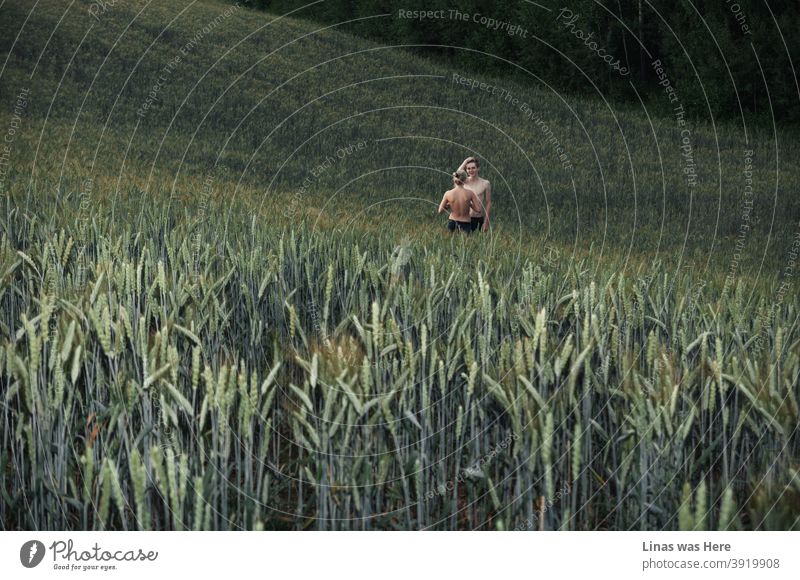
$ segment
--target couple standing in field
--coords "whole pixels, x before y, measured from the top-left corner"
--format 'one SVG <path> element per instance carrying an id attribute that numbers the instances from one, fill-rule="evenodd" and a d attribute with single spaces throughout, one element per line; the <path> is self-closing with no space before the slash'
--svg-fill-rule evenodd
<path id="1" fill-rule="evenodd" d="M 439 214 L 449 208 L 450 214 L 447 226 L 451 232 L 457 231 L 469 233 L 479 229 L 485 232 L 489 230 L 489 218 L 491 206 L 491 183 L 479 176 L 480 166 L 477 157 L 471 156 L 464 160 L 457 170 L 452 174 L 454 188 L 445 193 L 438 208 Z"/>

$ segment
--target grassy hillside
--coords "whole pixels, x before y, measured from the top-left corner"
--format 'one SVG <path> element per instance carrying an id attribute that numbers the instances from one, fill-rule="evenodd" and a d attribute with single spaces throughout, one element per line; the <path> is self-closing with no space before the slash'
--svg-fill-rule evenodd
<path id="1" fill-rule="evenodd" d="M 736 126 L 690 127 L 696 184 L 688 186 L 680 128 L 628 110 L 521 89 L 506 80 L 482 79 L 511 92 L 518 104 L 453 81 L 455 71 L 309 24 L 211 1 L 181 4 L 117 3 L 93 18 L 87 2 L 8 2 L 0 7 L 2 127 L 6 130 L 0 263 L 0 397 L 3 428 L 0 461 L 0 527 L 6 529 L 798 529 L 800 302 L 792 279 L 800 245 L 797 198 L 796 142 L 791 135 L 744 133 Z M 495 184 L 495 227 L 488 237 L 447 236 L 434 210 L 457 163 L 474 151 L 484 159 L 484 175 Z M 753 149 L 753 207 L 744 193 L 744 147 Z M 554 137 L 566 153 L 571 170 L 554 153 Z"/>
<path id="2" fill-rule="evenodd" d="M 11 51 L 3 73 L 3 113 L 8 114 L 18 91 L 30 87 L 31 97 L 25 116 L 25 137 L 17 142 L 14 166 L 21 179 L 72 192 L 83 189 L 87 179 L 114 178 L 113 192 L 93 186 L 92 194 L 102 199 L 120 193 L 148 197 L 170 195 L 188 204 L 202 193 L 202 182 L 210 173 L 216 181 L 215 194 L 256 201 L 268 216 L 299 217 L 307 204 L 341 225 L 361 206 L 365 220 L 387 221 L 418 232 L 442 227 L 432 212 L 449 183 L 448 173 L 472 151 L 485 158 L 484 175 L 494 183 L 497 234 L 540 245 L 543 239 L 561 247 L 561 257 L 593 251 L 594 258 L 617 257 L 662 258 L 677 267 L 690 263 L 710 278 L 712 270 L 752 281 L 768 272 L 770 280 L 784 265 L 800 212 L 794 190 L 798 187 L 797 140 L 791 135 L 765 134 L 734 125 L 689 126 L 692 162 L 682 158 L 682 135 L 676 122 L 650 121 L 646 112 L 618 111 L 609 103 L 575 100 L 548 91 L 523 91 L 507 79 L 492 79 L 434 66 L 402 51 L 372 44 L 313 25 L 216 2 L 152 4 L 142 2 L 118 3 L 96 18 L 87 17 L 89 2 L 50 2 L 43 6 L 14 0 L 3 5 L 3 52 Z M 745 149 L 752 149 L 753 207 L 745 207 Z M 496 94 L 454 82 L 454 73 L 499 87 Z M 365 146 L 339 159 L 336 152 L 359 143 Z M 690 187 L 685 171 L 691 163 L 698 177 Z M 330 158 L 335 159 L 317 176 L 312 172 Z M 752 227 L 737 240 L 743 225 Z M 536 74 L 516 69 L 515 75 Z"/>

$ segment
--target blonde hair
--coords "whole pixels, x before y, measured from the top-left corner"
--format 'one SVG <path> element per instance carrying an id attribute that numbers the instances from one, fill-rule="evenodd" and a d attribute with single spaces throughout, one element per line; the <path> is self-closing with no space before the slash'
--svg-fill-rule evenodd
<path id="1" fill-rule="evenodd" d="M 467 179 L 467 175 L 465 171 L 457 171 L 452 174 L 453 179 L 456 184 L 463 186 Z"/>

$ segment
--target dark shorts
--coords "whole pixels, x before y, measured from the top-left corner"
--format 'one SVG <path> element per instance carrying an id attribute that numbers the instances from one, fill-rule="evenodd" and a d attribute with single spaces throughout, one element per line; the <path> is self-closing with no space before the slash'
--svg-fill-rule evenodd
<path id="1" fill-rule="evenodd" d="M 471 222 L 462 222 L 449 219 L 447 225 L 448 229 L 452 232 L 457 230 L 462 232 L 471 233 L 473 229 Z"/>
<path id="2" fill-rule="evenodd" d="M 478 230 L 482 230 L 485 220 L 485 214 L 484 216 L 478 217 L 472 217 L 471 220 L 471 226 L 473 231 Z"/>

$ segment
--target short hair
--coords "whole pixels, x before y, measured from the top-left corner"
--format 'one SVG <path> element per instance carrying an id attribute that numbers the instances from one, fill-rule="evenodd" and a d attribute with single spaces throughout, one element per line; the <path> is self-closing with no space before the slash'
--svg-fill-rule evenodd
<path id="1" fill-rule="evenodd" d="M 461 170 L 462 171 L 457 171 L 452 174 L 453 178 L 458 184 L 459 185 L 463 185 L 466 181 L 468 176 L 467 175 L 465 171 Z"/>
<path id="2" fill-rule="evenodd" d="M 473 156 L 469 162 L 465 165 L 465 167 L 470 163 L 474 162 L 478 168 L 479 166 L 480 168 L 480 163 L 478 158 L 474 156 Z"/>

